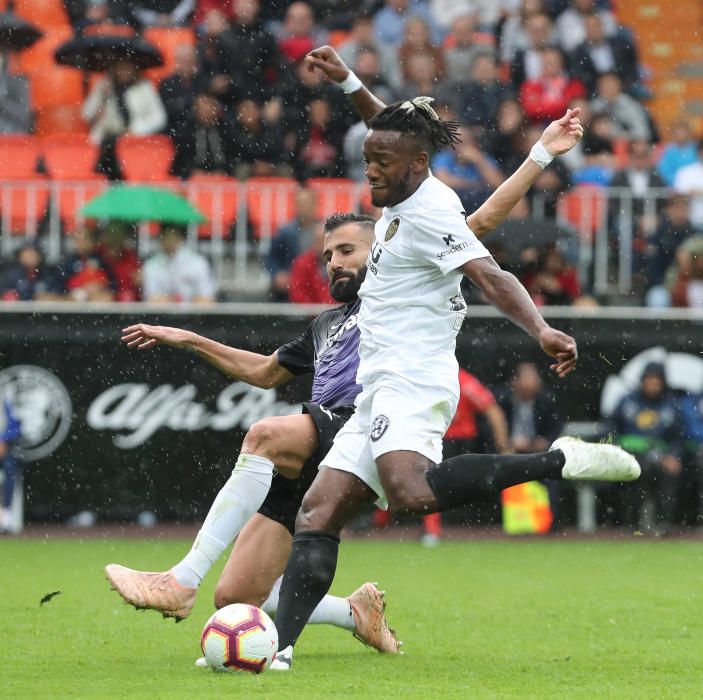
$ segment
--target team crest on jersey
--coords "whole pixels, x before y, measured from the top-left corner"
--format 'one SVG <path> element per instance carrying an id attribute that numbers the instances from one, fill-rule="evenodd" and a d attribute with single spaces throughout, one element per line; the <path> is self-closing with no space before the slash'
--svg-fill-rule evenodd
<path id="1" fill-rule="evenodd" d="M 400 218 L 396 216 L 391 222 L 388 227 L 384 238 L 384 242 L 388 243 L 395 235 L 397 233 L 400 223 Z"/>
<path id="2" fill-rule="evenodd" d="M 389 421 L 388 417 L 382 414 L 377 415 L 372 423 L 370 435 L 372 441 L 376 441 L 380 439 L 386 431 L 389 425 Z"/>

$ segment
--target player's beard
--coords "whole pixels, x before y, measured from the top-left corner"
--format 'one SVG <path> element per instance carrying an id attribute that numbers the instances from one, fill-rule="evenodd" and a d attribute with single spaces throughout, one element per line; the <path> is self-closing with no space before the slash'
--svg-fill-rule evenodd
<path id="1" fill-rule="evenodd" d="M 339 302 L 347 304 L 356 301 L 360 287 L 364 280 L 366 275 L 366 266 L 364 266 L 354 275 L 347 275 L 346 273 L 330 284 L 330 293 L 333 299 Z"/>

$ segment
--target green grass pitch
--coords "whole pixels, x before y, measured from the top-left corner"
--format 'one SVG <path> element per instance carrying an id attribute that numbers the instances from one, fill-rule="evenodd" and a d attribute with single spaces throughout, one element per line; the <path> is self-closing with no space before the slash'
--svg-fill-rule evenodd
<path id="1" fill-rule="evenodd" d="M 175 541 L 87 540 L 0 540 L 0 698 L 46 698 L 302 698 L 703 698 L 703 549 L 698 542 L 610 541 L 487 541 L 445 544 L 430 552 L 413 543 L 355 541 L 344 544 L 333 592 L 345 595 L 365 580 L 377 580 L 387 591 L 389 619 L 405 643 L 403 657 L 384 657 L 360 645 L 348 632 L 322 627 L 307 628 L 299 644 L 291 674 L 215 674 L 192 666 L 199 653 L 199 633 L 211 610 L 211 599 L 218 571 L 210 573 L 191 618 L 177 625 L 150 611 L 138 612 L 123 604 L 103 578 L 102 567 L 113 560 L 141 569 L 161 570 L 181 557 L 188 543 Z M 41 596 L 57 589 L 63 593 L 40 608 Z"/>

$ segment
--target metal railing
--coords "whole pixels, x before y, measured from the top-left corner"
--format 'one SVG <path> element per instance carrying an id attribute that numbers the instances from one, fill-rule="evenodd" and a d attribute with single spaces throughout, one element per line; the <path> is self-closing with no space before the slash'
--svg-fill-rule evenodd
<path id="1" fill-rule="evenodd" d="M 228 273 L 241 278 L 245 275 L 250 254 L 265 255 L 277 228 L 295 218 L 295 184 L 292 180 L 247 182 L 195 180 L 166 186 L 180 192 L 202 210 L 209 222 L 205 225 L 188 227 L 188 243 L 210 256 L 219 279 Z M 577 234 L 577 261 L 583 286 L 597 294 L 630 293 L 633 285 L 633 245 L 637 227 L 644 228 L 644 235 L 653 232 L 663 203 L 671 194 L 666 189 L 650 189 L 646 198 L 636 197 L 630 189 L 581 186 L 567 192 L 557 203 L 556 222 Z M 99 181 L 74 181 L 29 180 L 25 181 L 3 181 L 0 185 L 0 257 L 9 257 L 22 240 L 41 237 L 49 262 L 56 262 L 64 251 L 71 231 L 84 223 L 80 213 L 81 206 L 109 185 Z M 367 187 L 365 183 L 329 180 L 329 185 L 318 186 L 320 216 L 347 209 L 359 210 Z M 154 249 L 153 226 L 140 225 L 138 240 L 139 255 L 146 256 Z M 544 199 L 537 194 L 533 198 L 533 217 L 536 221 L 547 219 Z M 226 272 L 223 264 L 226 257 L 231 261 Z"/>

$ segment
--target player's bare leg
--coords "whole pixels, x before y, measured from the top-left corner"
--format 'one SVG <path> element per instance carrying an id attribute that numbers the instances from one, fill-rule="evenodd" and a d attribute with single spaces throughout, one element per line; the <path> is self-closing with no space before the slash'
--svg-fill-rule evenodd
<path id="1" fill-rule="evenodd" d="M 168 572 L 141 572 L 116 564 L 110 564 L 105 569 L 108 580 L 126 602 L 137 608 L 158 610 L 166 617 L 173 617 L 180 620 L 188 616 L 194 604 L 198 586 L 210 568 L 261 506 L 270 488 L 274 464 L 288 477 L 297 477 L 305 463 L 317 449 L 318 442 L 317 431 L 311 417 L 305 414 L 267 418 L 254 424 L 245 437 L 240 455 L 230 478 L 218 494 L 188 555 Z"/>
<path id="2" fill-rule="evenodd" d="M 340 532 L 344 525 L 359 512 L 362 507 L 376 499 L 375 493 L 355 475 L 326 467 L 320 471 L 304 498 L 297 520 L 293 551 L 287 565 L 282 584 L 277 616 L 282 622 L 279 632 L 279 654 L 270 669 L 288 670 L 292 662 L 292 647 L 315 609 L 330 588 L 336 569 Z M 364 621 L 364 642 L 386 652 L 397 653 L 400 645 L 393 631 L 389 629 L 381 607 L 370 606 L 368 619 Z M 362 590 L 357 598 L 361 600 L 368 592 Z"/>

